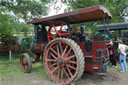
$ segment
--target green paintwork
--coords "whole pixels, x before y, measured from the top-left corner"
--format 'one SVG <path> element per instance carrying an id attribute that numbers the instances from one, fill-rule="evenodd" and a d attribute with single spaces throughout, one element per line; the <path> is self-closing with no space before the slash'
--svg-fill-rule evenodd
<path id="1" fill-rule="evenodd" d="M 101 25 L 97 25 L 96 29 L 99 31 L 100 31 L 109 30 L 107 29 L 112 30 L 127 30 L 128 28 L 128 23 L 117 23 L 115 24 L 111 24 Z"/>
<path id="2" fill-rule="evenodd" d="M 112 36 L 110 32 L 104 31 L 106 32 L 102 31 L 99 31 L 95 33 L 95 36 L 105 36 L 106 40 L 106 41 L 110 41 L 112 38 Z"/>

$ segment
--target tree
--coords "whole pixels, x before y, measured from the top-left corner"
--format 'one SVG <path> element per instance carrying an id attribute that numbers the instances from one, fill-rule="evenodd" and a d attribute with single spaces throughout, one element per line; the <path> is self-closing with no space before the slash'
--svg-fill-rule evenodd
<path id="1" fill-rule="evenodd" d="M 0 0 L 0 40 L 3 42 L 10 41 L 12 37 L 15 34 L 13 33 L 19 32 L 21 31 L 26 32 L 30 30 L 32 31 L 31 26 L 32 25 L 26 25 L 26 21 L 29 21 L 30 19 L 39 18 L 43 15 L 46 15 L 47 13 L 48 8 L 47 3 L 48 3 L 53 0 Z M 23 23 L 21 23 L 21 20 L 25 22 Z"/>
<path id="2" fill-rule="evenodd" d="M 19 19 L 23 19 L 27 21 L 30 19 L 36 18 L 40 18 L 42 15 L 46 15 L 47 13 L 48 8 L 47 3 L 51 2 L 49 1 L 51 0 L 1 0 L 0 2 L 0 6 L 3 10 L 2 9 L 2 13 L 6 14 L 12 17 L 13 15 L 13 18 L 17 21 L 19 21 Z"/>
<path id="3" fill-rule="evenodd" d="M 114 17 L 113 17 L 112 21 L 115 22 L 119 22 L 124 21 L 124 17 L 128 16 L 128 11 L 127 13 L 128 5 L 128 1 L 126 0 L 67 0 L 70 1 L 70 5 L 73 10 L 80 9 L 81 8 L 85 8 L 91 6 L 98 5 L 102 5 L 106 7 L 107 9 L 108 7 L 108 9 Z"/>
<path id="4" fill-rule="evenodd" d="M 123 18 L 128 16 L 128 0 L 62 0 L 66 2 L 62 2 L 69 5 L 69 8 L 66 9 L 66 11 L 76 10 L 81 8 L 85 8 L 90 6 L 101 5 L 105 6 L 110 12 L 112 14 L 113 18 L 112 18 L 110 23 L 117 23 L 126 21 L 124 20 L 125 19 Z M 84 25 L 86 26 L 86 31 L 89 31 L 92 35 L 95 34 L 96 29 L 96 25 L 98 24 L 102 24 L 105 22 L 101 21 L 103 22 L 91 22 L 83 24 Z"/>
<path id="5" fill-rule="evenodd" d="M 13 24 L 14 26 L 13 21 L 9 20 L 9 17 L 4 15 L 0 14 L 0 41 L 5 42 L 3 43 L 8 42 L 12 41 L 11 40 L 10 38 L 12 37 L 15 32 L 16 34 L 16 31 L 14 27 L 13 29 Z"/>

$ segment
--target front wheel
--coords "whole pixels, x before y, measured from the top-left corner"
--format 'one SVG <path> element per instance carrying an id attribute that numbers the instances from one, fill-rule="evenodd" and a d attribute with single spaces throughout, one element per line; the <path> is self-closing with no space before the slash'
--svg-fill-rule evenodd
<path id="1" fill-rule="evenodd" d="M 48 44 L 46 50 L 45 48 L 44 57 L 44 65 L 49 77 L 54 81 L 58 83 L 65 84 L 73 83 L 74 82 L 79 79 L 82 75 L 84 71 L 85 64 L 84 57 L 82 51 L 78 45 L 73 40 L 69 39 L 62 38 L 58 38 L 54 40 L 53 40 Z"/>
<path id="2" fill-rule="evenodd" d="M 30 60 L 30 56 L 26 53 L 22 53 L 24 54 L 21 54 L 20 59 L 20 66 L 23 72 L 26 73 L 30 73 L 31 72 L 32 64 Z"/>

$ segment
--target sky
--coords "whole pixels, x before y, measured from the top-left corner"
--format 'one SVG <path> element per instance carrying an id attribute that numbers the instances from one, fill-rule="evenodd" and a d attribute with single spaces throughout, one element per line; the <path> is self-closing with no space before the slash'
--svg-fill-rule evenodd
<path id="1" fill-rule="evenodd" d="M 49 8 L 48 15 L 42 17 L 52 16 L 58 14 L 64 13 L 64 9 L 68 7 L 65 3 L 64 5 L 60 0 L 57 0 L 56 4 L 55 2 L 51 2 L 49 5 Z M 55 10 L 56 9 L 58 10 Z"/>

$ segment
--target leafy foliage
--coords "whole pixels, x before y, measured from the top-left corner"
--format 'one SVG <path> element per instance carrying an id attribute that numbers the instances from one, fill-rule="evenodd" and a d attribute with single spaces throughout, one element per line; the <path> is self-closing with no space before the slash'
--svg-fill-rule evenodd
<path id="1" fill-rule="evenodd" d="M 42 15 L 46 15 L 47 13 L 48 8 L 46 4 L 51 1 L 49 0 L 1 0 L 0 3 L 0 7 L 5 10 L 2 10 L 2 12 L 9 15 L 9 16 L 13 16 L 13 19 L 17 21 L 19 21 L 19 19 L 23 19 L 27 21 L 27 20 L 35 18 L 38 18 L 42 16 Z"/>
<path id="2" fill-rule="evenodd" d="M 47 13 L 48 8 L 47 3 L 51 2 L 53 0 L 0 0 L 0 41 L 4 42 L 5 43 L 9 43 L 13 40 L 15 40 L 14 35 L 15 34 L 19 32 L 24 32 L 26 36 L 27 34 L 27 32 L 31 31 L 32 33 L 33 29 L 31 25 L 27 25 L 25 22 L 30 20 L 31 19 L 35 18 L 39 18 L 43 15 L 46 15 Z M 23 23 L 20 22 L 22 21 Z"/>
<path id="3" fill-rule="evenodd" d="M 66 11 L 76 10 L 82 8 L 84 8 L 97 5 L 102 5 L 106 7 L 110 12 L 112 14 L 113 18 L 112 18 L 110 23 L 115 23 L 124 22 L 124 17 L 127 17 L 128 15 L 128 0 L 64 0 L 65 2 L 63 3 L 68 4 L 69 8 L 66 9 Z M 86 31 L 88 31 L 93 35 L 95 34 L 96 30 L 96 25 L 99 24 L 104 24 L 104 22 L 102 21 L 100 22 L 94 22 L 84 23 L 83 25 L 87 26 L 86 27 Z"/>
<path id="4" fill-rule="evenodd" d="M 20 49 L 22 52 L 27 52 L 29 50 L 31 43 L 33 39 L 32 36 L 25 36 L 22 40 L 21 42 Z"/>
<path id="5" fill-rule="evenodd" d="M 13 27 L 14 24 L 13 21 L 9 20 L 9 17 L 5 15 L 0 14 L 0 34 L 7 34 L 11 35 L 15 33 L 16 31 Z M 11 27 L 13 28 L 10 28 Z M 10 30 L 11 30 L 11 31 L 10 32 Z"/>
<path id="6" fill-rule="evenodd" d="M 128 1 L 126 0 L 67 0 L 70 1 L 70 5 L 73 10 L 75 10 L 81 8 L 85 8 L 90 6 L 101 5 L 105 6 L 107 9 L 108 7 L 108 9 L 112 14 L 114 17 L 113 16 L 113 21 L 117 21 L 123 20 L 123 16 L 128 16 L 128 12 L 126 12 L 126 11 L 128 7 Z M 119 19 L 114 19 L 118 17 L 119 17 L 121 18 L 118 20 Z"/>
<path id="7" fill-rule="evenodd" d="M 13 25 L 14 25 L 13 21 L 8 19 L 10 18 L 9 17 L 5 15 L 0 14 L 0 41 L 4 44 L 11 43 L 14 39 L 13 34 L 16 33 L 16 30 Z"/>

